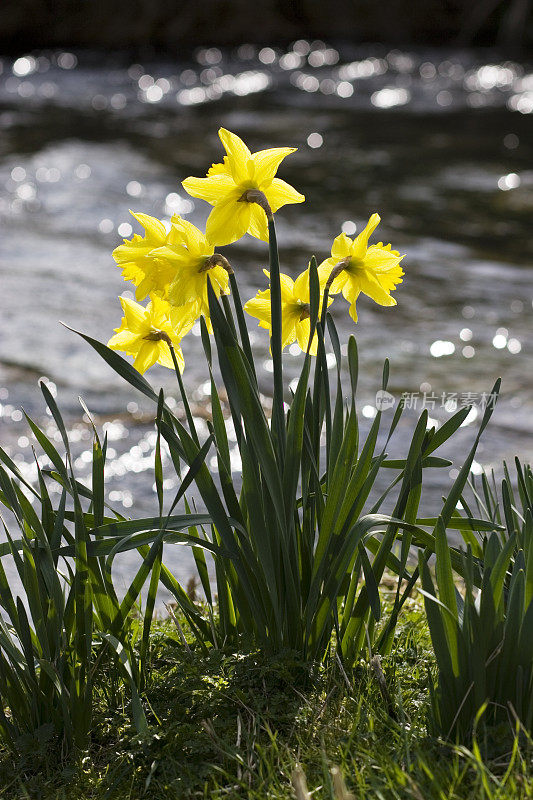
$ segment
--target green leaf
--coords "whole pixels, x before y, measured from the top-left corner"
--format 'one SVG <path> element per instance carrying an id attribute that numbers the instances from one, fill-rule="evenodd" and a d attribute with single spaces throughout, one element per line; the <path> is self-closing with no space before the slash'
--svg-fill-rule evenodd
<path id="1" fill-rule="evenodd" d="M 443 603 L 452 613 L 455 618 L 458 619 L 456 597 L 450 555 L 450 551 L 446 535 L 446 530 L 442 520 L 439 516 L 436 527 L 436 576 L 440 599 Z"/>
<path id="2" fill-rule="evenodd" d="M 282 460 L 285 448 L 285 417 L 283 395 L 282 330 L 282 316 L 280 270 L 278 248 L 274 220 L 272 216 L 268 221 L 269 243 L 269 265 L 271 309 L 271 349 L 273 365 L 274 387 L 272 418 L 272 427 L 273 437 L 278 449 L 278 457 Z"/>
<path id="3" fill-rule="evenodd" d="M 374 573 L 364 546 L 360 543 L 359 548 L 359 553 L 365 579 L 365 584 L 371 609 L 375 619 L 379 622 L 381 615 L 381 608 L 379 590 Z"/>
<path id="4" fill-rule="evenodd" d="M 129 656 L 123 644 L 112 633 L 100 633 L 101 638 L 109 644 L 115 653 L 122 668 L 122 671 L 128 681 L 130 687 L 132 698 L 132 713 L 136 729 L 138 733 L 144 733 L 148 731 L 148 726 L 137 689 Z"/>

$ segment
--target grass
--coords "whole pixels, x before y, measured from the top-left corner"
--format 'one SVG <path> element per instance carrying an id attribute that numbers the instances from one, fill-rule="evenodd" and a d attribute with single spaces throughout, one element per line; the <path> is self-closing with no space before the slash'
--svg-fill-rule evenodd
<path id="1" fill-rule="evenodd" d="M 331 768 L 338 767 L 352 796 L 378 799 L 449 800 L 502 800 L 532 797 L 531 752 L 527 739 L 517 749 L 509 725 L 488 731 L 474 741 L 471 750 L 444 743 L 427 735 L 426 721 L 430 706 L 426 675 L 436 667 L 420 595 L 409 602 L 397 628 L 393 654 L 383 659 L 382 666 L 395 717 L 391 717 L 372 670 L 363 660 L 348 674 L 334 660 L 319 667 L 303 662 L 290 650 L 272 659 L 242 643 L 237 653 L 235 648 L 202 654 L 191 640 L 190 651 L 183 647 L 172 620 L 156 620 L 151 633 L 152 654 L 144 702 L 150 730 L 140 736 L 131 724 L 130 698 L 125 690 L 111 713 L 106 697 L 117 688 L 110 685 L 114 673 L 104 673 L 95 689 L 95 708 L 90 748 L 76 761 L 60 762 L 48 729 L 41 730 L 26 742 L 22 754 L 16 758 L 4 751 L 0 766 L 1 800 L 29 798 L 82 800 L 217 797 L 283 800 L 296 797 L 291 783 L 298 765 L 302 766 L 312 798 L 336 798 Z"/>

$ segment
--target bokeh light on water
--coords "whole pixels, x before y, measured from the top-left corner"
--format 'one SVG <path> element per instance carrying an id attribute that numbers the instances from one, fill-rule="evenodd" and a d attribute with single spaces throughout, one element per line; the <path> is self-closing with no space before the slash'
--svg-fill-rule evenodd
<path id="1" fill-rule="evenodd" d="M 188 175 L 200 175 L 222 155 L 216 132 L 220 124 L 238 132 L 253 149 L 294 144 L 300 150 L 283 164 L 281 175 L 307 195 L 306 204 L 284 208 L 277 221 L 284 270 L 293 275 L 305 268 L 309 254 L 327 258 L 332 239 L 341 231 L 355 236 L 373 210 L 383 216 L 377 237 L 405 253 L 405 282 L 397 289 L 398 308 L 382 309 L 361 297 L 358 328 L 353 327 L 341 298 L 332 307 L 343 341 L 355 330 L 361 350 L 361 406 L 364 422 L 372 421 L 383 358 L 391 357 L 391 392 L 448 398 L 428 410 L 437 425 L 453 411 L 450 398 L 489 392 L 495 377 L 503 375 L 503 397 L 477 456 L 479 469 L 515 455 L 531 459 L 533 278 L 530 230 L 533 205 L 533 66 L 473 52 L 404 52 L 375 46 L 355 49 L 299 40 L 286 49 L 245 45 L 229 52 L 206 46 L 191 61 L 134 63 L 66 52 L 33 53 L 1 61 L 0 88 L 0 256 L 0 420 L 3 442 L 29 479 L 35 476 L 30 440 L 21 405 L 55 436 L 52 420 L 46 417 L 36 383 L 41 376 L 54 384 L 60 406 L 70 421 L 79 474 L 89 477 L 90 433 L 76 398 L 81 394 L 110 438 L 109 500 L 126 514 L 152 514 L 156 507 L 151 479 L 154 439 L 148 405 L 123 385 L 85 343 L 58 324 L 59 319 L 104 341 L 121 320 L 117 294 L 131 295 L 109 253 L 122 239 L 140 230 L 128 209 L 145 211 L 168 221 L 175 212 L 203 226 L 209 207 L 185 195 L 180 181 Z M 243 300 L 264 286 L 265 246 L 249 237 L 226 251 L 238 272 Z M 208 389 L 197 329 L 184 342 L 186 377 L 200 416 L 205 415 Z M 273 380 L 266 336 L 249 320 L 266 398 Z M 447 470 L 430 474 L 427 504 L 434 507 L 452 477 Z M 480 415 L 471 413 L 452 450 L 465 454 Z M 394 453 L 401 452 L 412 426 L 414 408 L 399 430 Z M 288 382 L 294 379 L 302 357 L 294 347 L 286 356 Z M 161 368 L 153 370 L 150 380 L 174 391 L 172 375 Z M 182 578 L 189 564 L 182 551 L 172 559 Z"/>

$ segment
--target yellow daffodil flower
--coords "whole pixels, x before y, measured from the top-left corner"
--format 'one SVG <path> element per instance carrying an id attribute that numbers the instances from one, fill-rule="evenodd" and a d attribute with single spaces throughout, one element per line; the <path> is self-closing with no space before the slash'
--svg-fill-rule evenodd
<path id="1" fill-rule="evenodd" d="M 310 335 L 310 295 L 309 268 L 298 276 L 295 281 L 284 274 L 280 274 L 282 314 L 282 348 L 296 341 L 303 352 L 307 351 Z M 243 309 L 252 316 L 259 319 L 259 326 L 270 331 L 272 327 L 270 289 L 257 292 L 256 297 L 248 301 Z M 311 355 L 316 355 L 318 342 L 318 338 L 315 332 L 310 349 Z M 328 298 L 329 306 L 334 298 Z M 324 286 L 322 281 L 321 288 L 322 295 Z M 265 270 L 265 274 L 269 277 L 269 273 Z"/>
<path id="2" fill-rule="evenodd" d="M 305 197 L 275 175 L 281 161 L 297 149 L 288 147 L 263 150 L 253 154 L 238 136 L 221 127 L 219 135 L 227 154 L 222 163 L 212 165 L 205 178 L 189 177 L 183 181 L 184 188 L 191 196 L 203 199 L 214 206 L 207 220 L 206 234 L 209 240 L 218 245 L 229 244 L 239 239 L 247 232 L 256 238 L 268 241 L 267 219 L 264 208 L 257 204 L 257 192 L 264 196 L 273 214 L 285 204 L 304 202 Z"/>
<path id="3" fill-rule="evenodd" d="M 356 301 L 361 291 L 381 306 L 395 306 L 397 301 L 390 294 L 402 280 L 404 273 L 400 265 L 403 257 L 389 245 L 379 244 L 368 246 L 368 240 L 380 221 L 380 215 L 374 213 L 363 231 L 353 241 L 343 232 L 334 240 L 330 257 L 319 266 L 319 276 L 322 283 L 330 282 L 329 293 L 334 294 L 341 292 L 350 305 L 350 316 L 357 323 Z"/>
<path id="4" fill-rule="evenodd" d="M 167 232 L 163 223 L 159 220 L 146 214 L 129 211 L 145 230 L 145 237 L 134 234 L 131 240 L 124 239 L 124 243 L 115 249 L 112 254 L 115 261 L 121 268 L 124 279 L 133 283 L 136 288 L 135 297 L 141 301 L 151 293 L 156 293 L 162 297 L 166 295 L 166 288 L 172 279 L 174 272 L 172 265 L 160 257 L 154 257 L 150 254 L 155 249 L 165 245 L 167 238 Z"/>
<path id="5" fill-rule="evenodd" d="M 134 301 L 123 297 L 119 298 L 124 312 L 124 316 L 119 327 L 108 343 L 108 347 L 134 357 L 133 366 L 142 374 L 156 363 L 172 369 L 174 365 L 168 344 L 173 346 L 180 372 L 184 369 L 184 361 L 180 341 L 193 325 L 193 321 L 187 315 L 171 324 L 169 317 L 170 308 L 167 302 L 155 295 L 150 295 L 150 302 L 146 308 Z"/>
<path id="6" fill-rule="evenodd" d="M 152 251 L 152 256 L 161 258 L 172 266 L 172 277 L 167 290 L 168 301 L 175 310 L 171 310 L 171 318 L 174 319 L 175 313 L 182 316 L 185 310 L 195 319 L 202 313 L 209 323 L 208 286 L 208 278 L 217 297 L 229 293 L 229 284 L 228 265 L 226 259 L 214 252 L 214 246 L 202 232 L 191 223 L 176 216 L 172 218 L 172 229 L 167 240 L 167 244 Z"/>

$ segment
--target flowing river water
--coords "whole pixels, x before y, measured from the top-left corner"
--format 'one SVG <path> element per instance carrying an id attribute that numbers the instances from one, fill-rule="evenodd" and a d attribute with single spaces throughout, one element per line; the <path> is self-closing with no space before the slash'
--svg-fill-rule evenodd
<path id="1" fill-rule="evenodd" d="M 500 470 L 502 459 L 532 459 L 533 289 L 531 222 L 533 206 L 533 65 L 506 61 L 489 52 L 389 51 L 381 46 L 341 47 L 298 41 L 288 49 L 243 47 L 230 52 L 208 47 L 185 59 L 134 63 L 90 53 L 44 52 L 0 61 L 0 418 L 1 442 L 28 478 L 36 478 L 31 439 L 21 408 L 57 435 L 36 383 L 46 377 L 71 430 L 79 477 L 90 476 L 90 432 L 77 398 L 81 395 L 109 437 L 108 498 L 124 515 L 143 516 L 157 512 L 153 481 L 154 428 L 150 405 L 117 378 L 84 341 L 59 324 L 60 320 L 105 342 L 121 319 L 117 295 L 129 291 L 110 255 L 122 238 L 141 231 L 127 210 L 143 211 L 167 220 L 175 212 L 202 226 L 209 206 L 187 197 L 180 184 L 187 175 L 201 176 L 222 155 L 216 129 L 222 125 L 240 134 L 253 150 L 290 144 L 299 150 L 285 161 L 279 174 L 306 195 L 306 204 L 285 207 L 277 216 L 282 270 L 293 276 L 306 267 L 310 254 L 322 261 L 341 228 L 352 236 L 375 210 L 383 217 L 377 238 L 406 254 L 404 283 L 396 291 L 397 308 L 381 308 L 361 296 L 357 327 L 350 320 L 343 298 L 331 307 L 343 342 L 355 332 L 361 356 L 360 406 L 364 428 L 371 422 L 384 357 L 391 358 L 390 390 L 396 399 L 408 392 L 411 406 L 391 445 L 391 455 L 402 455 L 424 400 L 432 418 L 441 424 L 458 404 L 473 403 L 475 408 L 445 453 L 455 464 L 449 469 L 429 471 L 422 506 L 434 513 L 472 441 L 485 395 L 498 375 L 503 378 L 501 398 L 473 466 Z M 266 245 L 248 237 L 225 251 L 237 271 L 243 300 L 265 287 Z M 207 374 L 196 330 L 184 340 L 185 381 L 200 411 L 206 406 Z M 266 334 L 249 321 L 265 396 L 270 393 L 272 376 Z M 164 559 L 182 581 L 192 572 L 191 559 L 185 548 L 167 546 Z M 114 575 L 124 587 L 137 562 L 135 555 L 116 558 Z M 175 395 L 172 373 L 157 366 L 148 378 Z M 303 357 L 290 348 L 285 359 L 288 382 L 296 376 Z M 178 483 L 167 469 L 169 495 Z"/>

